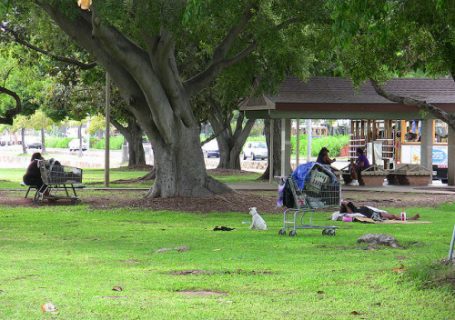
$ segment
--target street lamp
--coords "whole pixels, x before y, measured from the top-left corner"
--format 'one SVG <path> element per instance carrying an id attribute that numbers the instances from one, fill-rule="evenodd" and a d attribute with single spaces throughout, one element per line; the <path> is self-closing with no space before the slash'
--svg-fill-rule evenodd
<path id="1" fill-rule="evenodd" d="M 77 3 L 79 7 L 83 10 L 90 10 L 90 6 L 92 5 L 92 1 L 90 0 L 78 0 Z"/>

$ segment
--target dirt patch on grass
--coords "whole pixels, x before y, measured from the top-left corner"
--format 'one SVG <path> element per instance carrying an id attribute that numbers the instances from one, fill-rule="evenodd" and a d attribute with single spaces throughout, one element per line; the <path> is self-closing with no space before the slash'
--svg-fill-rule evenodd
<path id="1" fill-rule="evenodd" d="M 188 270 L 172 271 L 168 273 L 171 275 L 177 275 L 181 276 L 192 275 L 211 275 L 215 272 L 204 270 L 200 270 L 194 269 L 196 270 Z"/>
<path id="2" fill-rule="evenodd" d="M 195 269 L 193 270 L 185 270 L 171 271 L 167 274 L 174 275 L 184 276 L 189 275 L 215 275 L 213 274 L 222 275 L 249 275 L 247 276 L 254 275 L 268 275 L 275 274 L 271 271 L 267 270 L 247 270 L 239 269 L 235 270 L 219 271 L 215 271 L 203 270 Z"/>
<path id="3" fill-rule="evenodd" d="M 182 197 L 176 198 L 171 198 L 143 199 L 130 201 L 129 205 L 135 208 L 161 210 L 170 210 L 192 212 L 248 212 L 250 207 L 257 207 L 259 213 L 282 213 L 282 208 L 276 208 L 276 197 L 265 196 L 252 192 L 232 192 L 226 194 L 208 197 L 194 198 L 186 198 Z"/>
<path id="4" fill-rule="evenodd" d="M 346 201 L 351 201 L 359 205 L 367 205 L 380 208 L 387 207 L 395 207 L 399 208 L 408 207 L 435 207 L 443 203 L 454 202 L 454 194 L 443 194 L 421 193 L 398 193 L 383 191 L 385 192 L 370 191 L 372 192 L 365 192 L 345 191 L 342 198 Z"/>
<path id="5" fill-rule="evenodd" d="M 79 193 L 82 205 L 88 205 L 93 208 L 101 209 L 122 208 L 132 208 L 156 210 L 163 210 L 193 212 L 248 212 L 250 207 L 257 207 L 259 213 L 283 213 L 283 208 L 276 208 L 277 193 L 273 191 L 238 191 L 216 196 L 200 198 L 185 198 L 143 199 L 145 193 L 140 191 L 121 191 L 117 190 L 93 192 L 85 189 Z M 357 206 L 368 205 L 381 208 L 435 207 L 443 203 L 455 201 L 453 195 L 448 194 L 414 193 L 372 192 L 364 192 L 344 191 L 342 195 L 344 200 L 353 201 Z M 35 206 L 30 198 L 23 199 L 25 192 L 0 191 L 0 204 L 13 207 L 20 206 L 30 207 Z M 51 203 L 46 201 L 40 206 L 50 206 L 71 205 L 68 200 L 61 200 Z"/>
<path id="6" fill-rule="evenodd" d="M 209 296 L 220 296 L 227 295 L 227 293 L 225 292 L 220 291 L 204 290 L 181 290 L 176 292 L 184 295 L 193 296 L 202 296 L 200 297 Z"/>

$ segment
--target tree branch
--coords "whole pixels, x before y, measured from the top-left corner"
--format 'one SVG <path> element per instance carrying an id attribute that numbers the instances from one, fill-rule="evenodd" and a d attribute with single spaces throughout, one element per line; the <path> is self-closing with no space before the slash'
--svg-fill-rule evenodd
<path id="1" fill-rule="evenodd" d="M 218 45 L 215 49 L 211 60 L 206 69 L 186 81 L 184 85 L 190 95 L 195 94 L 205 87 L 207 83 L 210 83 L 213 79 L 222 69 L 226 67 L 223 63 L 224 62 L 229 51 L 232 47 L 234 42 L 238 37 L 246 28 L 249 22 L 254 17 L 254 12 L 258 10 L 258 6 L 256 2 L 252 0 L 244 11 L 238 23 L 230 29 L 223 40 Z"/>
<path id="2" fill-rule="evenodd" d="M 1 23 L 0 30 L 1 30 L 9 34 L 13 37 L 14 41 L 30 49 L 40 53 L 48 56 L 55 60 L 63 62 L 68 64 L 75 65 L 83 70 L 87 70 L 95 67 L 97 64 L 96 62 L 86 63 L 77 60 L 72 58 L 56 55 L 51 52 L 38 47 L 32 44 L 24 39 L 15 31 L 9 28 L 5 23 Z"/>
<path id="3" fill-rule="evenodd" d="M 6 124 L 10 125 L 14 123 L 13 122 L 14 117 L 22 111 L 22 105 L 21 100 L 17 93 L 6 88 L 2 86 L 0 86 L 0 93 L 6 94 L 12 97 L 16 102 L 16 106 L 15 108 L 6 110 L 4 115 L 0 117 L 0 123 L 2 124 Z"/>
<path id="4" fill-rule="evenodd" d="M 81 12 L 75 17 L 71 19 L 61 12 L 57 7 L 50 5 L 48 1 L 39 1 L 35 0 L 35 3 L 45 11 L 63 31 L 76 41 L 79 45 L 92 54 L 111 76 L 113 80 L 117 85 L 120 90 L 122 97 L 126 102 L 127 109 L 141 122 L 145 132 L 154 144 L 162 144 L 165 142 L 160 138 L 158 129 L 150 119 L 150 114 L 146 98 L 141 89 L 126 68 L 113 56 L 108 48 L 106 48 L 100 40 L 92 36 L 91 14 L 85 12 Z"/>
<path id="5" fill-rule="evenodd" d="M 415 106 L 421 110 L 425 111 L 431 114 L 437 118 L 445 122 L 455 130 L 455 117 L 447 112 L 432 104 L 423 101 L 408 97 L 399 96 L 389 92 L 386 92 L 379 84 L 376 80 L 370 79 L 371 83 L 377 94 L 389 100 L 390 101 L 405 105 Z"/>
<path id="6" fill-rule="evenodd" d="M 219 136 L 219 135 L 227 128 L 223 126 L 223 127 L 215 132 L 207 138 L 201 142 L 201 146 L 202 146 L 212 140 Z"/>
<path id="7" fill-rule="evenodd" d="M 195 76 L 187 80 L 184 85 L 187 89 L 187 91 L 190 96 L 197 93 L 208 85 L 216 76 L 222 70 L 241 61 L 257 48 L 257 42 L 253 39 L 249 45 L 234 56 L 230 58 L 226 58 L 227 53 L 231 49 L 233 42 L 246 27 L 247 23 L 253 16 L 251 12 L 254 7 L 251 7 L 245 11 L 243 16 L 238 25 L 232 28 L 224 40 L 220 43 L 215 51 L 211 61 L 206 69 Z M 278 31 L 283 29 L 296 22 L 300 21 L 301 17 L 292 17 L 264 32 Z"/>
<path id="8" fill-rule="evenodd" d="M 171 101 L 171 104 L 177 117 L 179 117 L 186 126 L 191 126 L 196 125 L 196 121 L 190 108 L 185 107 L 190 103 L 187 100 L 187 95 L 180 79 L 174 52 L 175 50 L 175 43 L 170 33 L 164 30 L 161 30 L 160 35 L 152 38 L 144 36 L 147 49 L 153 69 L 156 71 L 157 75 L 160 79 L 164 89 L 167 93 L 167 95 Z"/>
<path id="9" fill-rule="evenodd" d="M 92 15 L 93 35 L 101 41 L 105 47 L 109 49 L 111 55 L 120 63 L 139 85 L 144 96 L 147 102 L 148 107 L 151 113 L 154 124 L 158 130 L 165 144 L 171 144 L 173 140 L 173 135 L 175 131 L 174 112 L 166 94 L 151 64 L 147 53 L 141 48 L 127 38 L 112 26 L 105 26 L 97 16 L 94 9 Z"/>
<path id="10" fill-rule="evenodd" d="M 111 118 L 110 121 L 113 126 L 124 136 L 125 136 L 129 135 L 129 131 L 127 127 L 124 126 L 119 122 L 115 119 Z"/>

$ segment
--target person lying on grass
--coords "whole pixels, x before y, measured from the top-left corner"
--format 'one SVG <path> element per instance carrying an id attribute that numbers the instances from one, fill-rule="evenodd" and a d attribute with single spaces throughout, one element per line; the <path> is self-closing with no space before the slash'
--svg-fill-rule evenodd
<path id="1" fill-rule="evenodd" d="M 351 202 L 342 201 L 340 207 L 340 213 L 360 213 L 366 217 L 375 220 L 379 219 L 375 219 L 379 214 L 379 218 L 383 219 L 392 220 L 401 220 L 400 216 L 398 215 L 391 214 L 383 210 L 379 210 L 373 207 L 363 206 L 357 207 Z M 408 220 L 418 220 L 420 217 L 419 213 L 412 217 L 406 219 Z"/>

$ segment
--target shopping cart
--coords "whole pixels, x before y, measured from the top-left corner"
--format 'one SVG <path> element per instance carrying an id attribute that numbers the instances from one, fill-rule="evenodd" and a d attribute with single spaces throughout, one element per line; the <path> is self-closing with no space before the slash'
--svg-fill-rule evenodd
<path id="1" fill-rule="evenodd" d="M 279 235 L 285 235 L 287 230 L 290 229 L 289 236 L 293 237 L 297 234 L 296 229 L 322 229 L 322 235 L 334 236 L 336 233 L 336 226 L 327 225 L 323 226 L 313 224 L 313 216 L 316 211 L 323 211 L 334 208 L 339 209 L 341 196 L 341 189 L 337 178 L 330 170 L 316 163 L 308 163 L 302 166 L 307 166 L 303 177 L 299 177 L 301 181 L 297 181 L 295 174 L 285 179 L 285 189 L 292 198 L 290 202 L 285 203 L 284 220 L 283 227 L 279 231 Z M 309 212 L 309 221 L 305 224 L 305 218 Z"/>
<path id="2" fill-rule="evenodd" d="M 72 204 L 80 202 L 80 200 L 76 192 L 76 188 L 81 188 L 83 170 L 79 168 L 61 165 L 58 161 L 48 160 L 39 161 L 39 167 L 44 185 L 36 192 L 33 201 L 38 204 L 44 200 L 55 201 L 63 199 L 70 200 Z"/>

